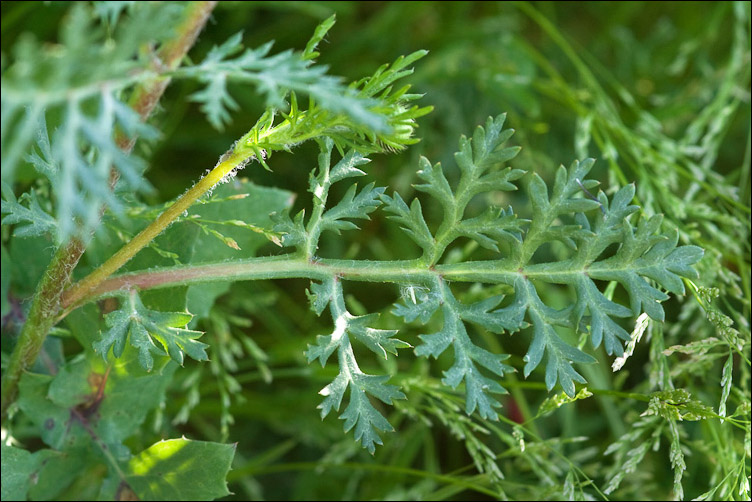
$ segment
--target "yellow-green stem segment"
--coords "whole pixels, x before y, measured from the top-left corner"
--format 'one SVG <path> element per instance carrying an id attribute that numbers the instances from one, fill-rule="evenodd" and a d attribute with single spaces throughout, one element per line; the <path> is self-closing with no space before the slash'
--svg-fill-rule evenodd
<path id="1" fill-rule="evenodd" d="M 200 180 L 162 213 L 149 225 L 93 272 L 73 286 L 71 288 L 66 296 L 69 304 L 75 304 L 119 269 L 163 231 L 195 202 L 199 198 L 212 188 L 232 171 L 245 161 L 245 154 L 233 153 L 224 157 L 216 167 Z"/>

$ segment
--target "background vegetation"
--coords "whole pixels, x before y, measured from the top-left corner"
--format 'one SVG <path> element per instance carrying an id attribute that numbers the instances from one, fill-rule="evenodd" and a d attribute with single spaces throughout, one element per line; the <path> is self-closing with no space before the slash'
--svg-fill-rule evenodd
<path id="1" fill-rule="evenodd" d="M 195 62 L 240 29 L 247 48 L 275 40 L 274 50 L 303 49 L 318 23 L 336 12 L 337 23 L 320 46 L 318 62 L 350 81 L 372 73 L 379 65 L 420 49 L 429 50 L 408 80 L 434 112 L 418 120 L 420 142 L 399 155 L 372 155 L 368 179 L 411 198 L 421 154 L 450 168 L 458 137 L 503 111 L 522 151 L 510 164 L 552 181 L 557 165 L 576 159 L 597 158 L 591 177 L 609 194 L 634 181 L 637 202 L 648 215 L 664 213 L 666 226 L 678 228 L 681 243 L 705 248 L 698 281 L 685 281 L 687 295 L 666 301 L 666 324 L 649 322 L 631 357 L 617 373 L 603 349 L 595 351 L 599 364 L 580 367 L 592 396 L 581 393 L 576 401 L 546 390 L 542 368 L 527 377 L 509 375 L 499 423 L 465 415 L 460 398 L 437 382 L 450 361 L 419 359 L 408 353 L 386 362 L 362 356 L 372 367 L 381 364 L 408 397 L 385 411 L 396 432 L 384 434 L 374 456 L 361 448 L 333 415 L 320 420 L 318 391 L 332 379 L 335 370 L 307 364 L 303 353 L 317 335 L 331 332 L 331 319 L 311 312 L 305 293 L 309 280 L 239 281 L 199 321 L 211 362 L 187 361 L 169 385 L 166 398 L 131 441 L 134 452 L 168 436 L 238 444 L 228 482 L 235 499 L 622 499 L 750 499 L 750 5 L 746 2 L 505 3 L 486 2 L 220 2 L 189 56 Z M 151 123 L 161 134 L 159 142 L 138 142 L 137 149 L 149 159 L 146 176 L 157 190 L 144 197 L 149 204 L 161 204 L 184 192 L 264 112 L 265 100 L 236 83 L 229 88 L 238 105 L 225 129 L 216 131 L 189 97 L 200 88 L 197 82 L 177 80 L 168 88 Z M 51 254 L 39 240 L 11 239 L 9 226 L 3 226 L 3 367 L 27 303 Z M 394 224 L 379 215 L 350 235 L 322 237 L 322 255 L 383 260 L 414 256 L 415 249 Z M 29 32 L 43 42 L 58 43 L 69 3 L 2 2 L 2 51 L 5 57 Z M 281 188 L 281 199 L 295 194 L 294 211 L 310 207 L 308 171 L 315 166 L 316 146 L 306 143 L 291 154 L 275 154 L 272 173 L 254 167 L 242 172 L 256 184 Z M 348 284 L 346 300 L 352 313 L 383 312 L 380 328 L 400 329 L 400 338 L 416 345 L 423 326 L 406 326 L 390 311 L 400 292 L 392 285 Z M 491 349 L 502 344 L 518 368 L 527 345 L 518 335 L 498 337 L 486 333 L 484 341 Z M 91 484 L 81 479 L 56 491 L 31 493 L 31 497 L 92 497 Z M 12 432 L 28 451 L 43 447 L 27 418 L 17 417 Z M 76 320 L 60 327 L 56 357 L 74 356 L 77 345 L 64 335 Z M 20 166 L 15 193 L 40 186 L 31 167 Z M 83 258 L 81 271 L 102 261 L 96 243 Z M 525 192 L 505 193 L 503 203 L 524 209 Z M 551 305 L 563 302 L 564 288 L 540 292 Z M 256 255 L 272 254 L 275 245 L 259 240 Z M 93 468 L 86 476 L 99 480 L 106 474 Z M 459 258 L 467 251 L 458 246 L 449 250 Z M 472 299 L 472 286 L 462 293 Z"/>

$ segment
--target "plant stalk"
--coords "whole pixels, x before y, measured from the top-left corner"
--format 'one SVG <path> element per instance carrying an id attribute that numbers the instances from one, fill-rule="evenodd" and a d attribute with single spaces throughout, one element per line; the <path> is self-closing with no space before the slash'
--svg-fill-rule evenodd
<path id="1" fill-rule="evenodd" d="M 245 160 L 243 155 L 233 154 L 219 163 L 212 171 L 198 181 L 195 185 L 179 198 L 163 212 L 150 224 L 94 271 L 70 288 L 66 295 L 65 305 L 76 304 L 83 298 L 119 269 L 162 232 L 198 199 L 218 183 L 229 173 Z"/>
<path id="2" fill-rule="evenodd" d="M 450 282 L 481 282 L 513 285 L 518 278 L 523 277 L 532 280 L 540 279 L 548 282 L 567 283 L 584 273 L 595 274 L 620 270 L 611 266 L 602 268 L 597 265 L 557 272 L 542 270 L 534 265 L 520 268 L 515 260 L 505 259 L 473 262 L 472 268 L 466 263 L 444 264 L 428 267 L 422 259 L 382 261 L 307 258 L 297 252 L 278 256 L 249 258 L 227 262 L 159 268 L 127 273 L 101 280 L 85 291 L 77 286 L 65 292 L 63 296 L 61 318 L 83 304 L 96 299 L 134 288 L 144 290 L 222 281 L 259 280 L 294 278 L 305 278 L 318 281 L 337 276 L 350 281 L 407 284 L 432 284 L 438 277 Z"/>
<path id="3" fill-rule="evenodd" d="M 36 360 L 48 332 L 57 321 L 63 293 L 71 278 L 73 272 L 86 248 L 85 244 L 81 239 L 74 237 L 58 248 L 36 290 L 27 321 L 22 330 L 6 371 L 3 377 L 0 404 L 0 413 L 4 421 L 9 405 L 16 400 L 18 382 L 23 372 Z M 186 10 L 185 18 L 176 30 L 176 37 L 166 42 L 157 55 L 161 71 L 170 70 L 178 67 L 182 59 L 193 45 L 216 5 L 217 1 L 191 2 Z M 158 77 L 136 87 L 129 101 L 129 105 L 138 113 L 143 121 L 147 120 L 155 108 L 170 80 L 169 77 Z M 136 140 L 119 133 L 115 137 L 118 145 L 127 155 L 131 152 Z M 114 169 L 109 179 L 113 188 L 118 178 Z"/>

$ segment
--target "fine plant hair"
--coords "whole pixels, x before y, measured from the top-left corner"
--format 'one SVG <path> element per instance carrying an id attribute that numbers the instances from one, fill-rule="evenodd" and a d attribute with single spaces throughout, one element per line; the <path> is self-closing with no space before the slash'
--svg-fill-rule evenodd
<path id="1" fill-rule="evenodd" d="M 653 199 L 644 212 L 638 186 L 620 170 L 604 192 L 590 175 L 597 161 L 584 155 L 557 168 L 551 180 L 516 165 L 519 152 L 506 114 L 491 116 L 459 139 L 451 164 L 418 159 L 409 196 L 370 180 L 369 163 L 379 155 L 399 153 L 419 141 L 418 123 L 432 111 L 405 81 L 429 54 L 422 50 L 403 56 L 348 84 L 317 62 L 319 46 L 336 22 L 333 16 L 320 23 L 303 51 L 274 52 L 270 43 L 248 50 L 238 32 L 197 60 L 186 57 L 216 2 L 181 4 L 98 2 L 72 4 L 56 48 L 30 38 L 17 42 L 10 63 L 3 62 L 2 187 L 3 238 L 54 247 L 32 289 L 17 289 L 30 298 L 28 311 L 15 317 L 18 337 L 3 364 L 2 415 L 9 432 L 39 439 L 45 446 L 32 451 L 19 442 L 3 441 L 3 498 L 55 498 L 76 480 L 65 469 L 106 466 L 94 493 L 101 498 L 216 498 L 230 494 L 226 485 L 237 444 L 227 443 L 238 405 L 241 383 L 232 375 L 242 359 L 252 360 L 262 380 L 271 381 L 267 355 L 251 337 L 233 335 L 252 321 L 227 311 L 219 299 L 242 283 L 290 279 L 306 280 L 308 306 L 330 328 L 308 334 L 304 360 L 321 365 L 325 377 L 318 406 L 322 420 L 337 415 L 345 432 L 372 455 L 389 443 L 396 415 L 443 423 L 465 446 L 477 471 L 498 483 L 505 477 L 480 435 L 493 434 L 509 447 L 510 455 L 545 469 L 565 448 L 539 436 L 530 421 L 515 423 L 504 416 L 505 395 L 521 391 L 518 374 L 549 393 L 534 419 L 599 392 L 645 401 L 639 421 L 604 452 L 617 462 L 603 486 L 590 489 L 602 497 L 616 490 L 662 436 L 668 437 L 674 494 L 681 499 L 686 434 L 677 424 L 682 421 L 723 420 L 749 433 L 749 399 L 727 413 L 735 354 L 747 366 L 749 345 L 715 305 L 713 291 L 699 286 L 700 272 L 723 273 L 702 261 L 713 227 L 697 241 L 680 226 L 682 215 Z M 605 362 L 620 370 L 647 332 L 655 351 L 667 317 L 664 302 L 687 295 L 687 299 L 726 331 L 723 394 L 718 412 L 684 389 L 665 385 L 637 397 L 597 388 L 588 368 Z M 170 81 L 192 81 L 197 88 L 188 98 L 220 132 L 241 112 L 234 90 L 257 93 L 265 108 L 249 130 L 223 151 L 214 167 L 170 203 L 146 204 L 155 191 L 147 180 L 148 150 L 134 145 L 158 143 L 161 132 L 148 120 Z M 175 425 L 188 422 L 200 400 L 200 379 L 214 378 L 219 399 L 219 442 L 174 438 L 149 445 L 136 438 L 152 412 Z M 360 227 L 376 222 L 408 243 L 393 260 L 334 255 Z M 300 203 L 285 190 L 257 185 L 240 176 L 275 170 L 275 159 L 283 153 L 302 157 L 294 175 L 309 179 Z M 358 300 L 357 283 L 387 284 L 394 298 L 386 312 L 371 311 Z M 566 491 L 585 490 L 593 481 L 567 457 Z M 169 388 L 178 384 L 186 397 L 176 416 L 161 417 Z M 691 354 L 725 343 L 721 338 L 660 350 Z M 403 360 L 431 360 L 427 376 L 411 374 Z M 8 275 L 3 248 L 3 303 L 20 277 Z M 546 20 L 528 5 L 520 8 L 547 29 Z M 479 483 L 470 488 L 497 498 L 500 493 Z M 708 169 L 698 174 L 698 185 L 713 181 Z M 738 284 L 739 277 L 726 276 L 725 285 Z M 709 243 L 713 257 L 725 252 Z M 316 148 L 315 163 L 304 154 Z M 325 245 L 333 235 L 341 246 Z M 7 468 L 19 475 L 6 480 Z"/>

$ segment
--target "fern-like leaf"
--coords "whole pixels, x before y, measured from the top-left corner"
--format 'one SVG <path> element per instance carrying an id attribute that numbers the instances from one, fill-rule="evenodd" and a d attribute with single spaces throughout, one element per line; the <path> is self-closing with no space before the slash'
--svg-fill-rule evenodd
<path id="1" fill-rule="evenodd" d="M 323 366 L 336 350 L 341 373 L 333 381 L 319 392 L 325 398 L 320 407 L 323 419 L 332 410 L 339 410 L 345 391 L 350 388 L 350 402 L 340 418 L 345 421 L 344 428 L 346 432 L 355 427 L 355 439 L 373 454 L 376 444 L 383 444 L 376 430 L 387 431 L 394 430 L 383 415 L 371 404 L 367 395 L 371 395 L 390 405 L 394 399 L 405 399 L 405 395 L 394 386 L 387 384 L 388 376 L 368 375 L 361 371 L 355 359 L 351 343 L 351 338 L 361 342 L 376 354 L 385 357 L 387 352 L 395 354 L 398 348 L 410 347 L 410 345 L 393 337 L 396 331 L 376 329 L 367 326 L 377 318 L 375 314 L 364 316 L 353 316 L 345 308 L 341 282 L 334 277 L 319 284 L 313 282 L 309 296 L 313 310 L 320 315 L 328 304 L 336 328 L 330 335 L 318 336 L 316 345 L 309 345 L 306 355 L 309 362 L 318 359 Z"/>
<path id="2" fill-rule="evenodd" d="M 132 291 L 123 297 L 124 307 L 106 315 L 105 320 L 108 330 L 102 334 L 102 339 L 94 344 L 94 350 L 106 358 L 111 346 L 113 350 L 113 355 L 118 359 L 123 353 L 127 341 L 140 352 L 138 358 L 142 367 L 148 371 L 152 369 L 154 364 L 153 355 L 168 355 L 182 366 L 185 354 L 198 361 L 208 361 L 206 351 L 207 345 L 196 340 L 204 333 L 184 328 L 192 318 L 192 314 L 181 312 L 159 312 L 146 308 L 136 292 Z"/>
<path id="3" fill-rule="evenodd" d="M 499 376 L 510 369 L 500 363 L 501 359 L 472 344 L 464 323 L 475 323 L 495 333 L 514 332 L 532 324 L 533 337 L 525 359 L 524 373 L 526 377 L 546 359 L 545 384 L 550 391 L 558 382 L 569 396 L 575 396 L 575 383 L 586 383 L 573 364 L 593 363 L 595 359 L 563 339 L 556 329 L 588 331 L 593 348 L 604 342 L 608 354 L 623 355 L 623 342 L 630 337 L 617 320 L 644 312 L 658 320 L 664 319 L 660 302 L 668 297 L 658 286 L 679 295 L 684 291 L 681 277 L 695 277 L 693 266 L 702 256 L 702 250 L 695 246 L 677 247 L 678 237 L 675 231 L 659 234 L 660 216 L 640 220 L 635 226 L 628 220 L 639 208 L 631 204 L 635 191 L 634 184 L 621 188 L 610 201 L 601 191 L 596 199 L 586 198 L 598 183 L 586 178 L 594 163 L 592 159 L 573 163 L 569 169 L 557 169 L 551 193 L 542 178 L 534 174 L 527 187 L 533 211 L 530 222 L 516 218 L 511 208 L 504 210 L 491 208 L 475 217 L 465 217 L 469 201 L 481 192 L 516 189 L 512 182 L 522 175 L 521 171 L 499 166 L 516 154 L 517 149 L 502 146 L 512 133 L 503 129 L 504 115 L 479 126 L 472 139 L 461 138 L 459 151 L 455 156 L 461 175 L 455 187 L 448 181 L 440 164 L 433 164 L 421 158 L 419 176 L 423 182 L 415 187 L 434 197 L 442 208 L 444 219 L 433 237 L 424 219 L 417 198 L 409 208 L 399 195 L 381 197 L 406 234 L 424 250 L 422 261 L 436 268 L 438 272 L 483 282 L 501 282 L 515 290 L 507 306 L 494 310 L 501 300 L 494 297 L 466 306 L 456 299 L 445 281 L 422 285 L 419 297 L 394 308 L 408 322 L 418 318 L 424 323 L 441 307 L 445 325 L 439 333 L 420 336 L 424 343 L 416 348 L 416 354 L 437 357 L 451 345 L 455 353 L 455 365 L 445 373 L 444 382 L 454 387 L 465 380 L 468 413 L 478 408 L 483 416 L 495 417 L 498 403 L 490 394 L 503 391 L 497 382 L 480 374 L 479 365 Z M 447 245 L 460 236 L 470 237 L 491 251 L 507 253 L 498 260 L 439 265 Z M 575 295 L 572 304 L 560 310 L 545 304 L 536 287 L 540 282 L 571 285 Z M 531 260 L 542 245 L 557 240 L 570 249 L 570 257 L 537 264 Z M 616 281 L 629 292 L 631 308 L 621 305 L 601 291 L 594 280 Z M 618 246 L 612 257 L 600 257 L 613 244 Z"/>
<path id="4" fill-rule="evenodd" d="M 368 219 L 368 214 L 374 211 L 381 203 L 379 197 L 384 191 L 384 187 L 378 187 L 374 188 L 374 183 L 370 183 L 356 195 L 357 185 L 351 185 L 344 197 L 337 205 L 330 209 L 323 215 L 322 228 L 333 231 L 337 234 L 342 230 L 357 229 L 358 227 L 347 219 Z"/>
<path id="5" fill-rule="evenodd" d="M 4 198 L 1 203 L 2 223 L 4 225 L 16 224 L 17 226 L 12 235 L 19 237 L 24 237 L 49 234 L 57 238 L 57 223 L 54 218 L 41 207 L 35 192 L 32 190 L 28 193 L 22 194 L 20 198 L 16 199 L 11 189 L 3 183 L 2 188 Z"/>
<path id="6" fill-rule="evenodd" d="M 443 383 L 455 388 L 464 380 L 466 391 L 466 413 L 471 414 L 477 408 L 483 418 L 498 419 L 498 415 L 494 409 L 502 405 L 490 394 L 504 394 L 508 392 L 493 379 L 486 376 L 479 370 L 477 364 L 501 378 L 505 373 L 515 371 L 511 367 L 501 362 L 510 356 L 494 354 L 474 344 L 467 333 L 463 320 L 469 320 L 496 330 L 503 327 L 512 330 L 520 327 L 508 325 L 508 320 L 490 312 L 499 302 L 500 298 L 494 298 L 468 306 L 460 304 L 454 297 L 446 284 L 437 284 L 435 290 L 441 291 L 441 299 L 444 322 L 442 330 L 434 334 L 420 335 L 423 344 L 416 347 L 415 351 L 416 355 L 439 357 L 450 345 L 454 348 L 455 363 L 444 375 Z M 425 313 L 419 312 L 423 317 L 427 317 Z M 398 309 L 405 312 L 410 310 Z"/>
<path id="7" fill-rule="evenodd" d="M 211 123 L 219 130 L 229 121 L 229 111 L 238 108 L 227 89 L 227 81 L 251 83 L 266 97 L 267 107 L 278 110 L 286 108 L 285 100 L 290 92 L 308 94 L 311 102 L 305 120 L 322 119 L 321 114 L 345 116 L 364 136 L 366 131 L 382 134 L 384 143 L 393 148 L 401 148 L 405 145 L 398 139 L 399 128 L 407 123 L 402 103 L 417 98 L 403 92 L 395 99 L 386 99 L 391 96 L 385 85 L 412 73 L 406 67 L 419 58 L 418 53 L 381 68 L 371 78 L 349 87 L 344 84 L 341 78 L 326 74 L 326 67 L 312 65 L 317 56 L 316 47 L 336 21 L 333 15 L 319 25 L 302 53 L 289 50 L 270 56 L 272 42 L 255 49 L 243 49 L 241 33 L 235 34 L 223 44 L 213 48 L 202 62 L 192 67 L 183 67 L 176 75 L 195 78 L 205 83 L 206 87 L 192 95 L 191 99 L 200 103 Z M 286 127 L 295 126 L 303 118 L 297 116 L 297 103 L 291 106 Z M 272 140 L 257 145 L 270 151 L 276 149 Z"/>
<path id="8" fill-rule="evenodd" d="M 115 138 L 120 135 L 121 141 L 138 136 L 146 139 L 156 137 L 156 130 L 142 123 L 140 117 L 122 99 L 123 90 L 153 76 L 147 55 L 140 50 L 145 41 L 160 42 L 153 37 L 156 32 L 169 37 L 181 6 L 132 5 L 128 16 L 109 32 L 96 20 L 96 12 L 114 22 L 122 10 L 103 12 L 101 8 L 80 3 L 73 4 L 59 36 L 60 44 L 42 44 L 30 37 L 16 45 L 11 63 L 4 67 L 2 82 L 2 133 L 3 181 L 13 184 L 17 166 L 23 158 L 50 180 L 55 196 L 55 218 L 58 224 L 58 240 L 63 241 L 74 235 L 87 235 L 99 218 L 99 211 L 104 203 L 117 212 L 123 208 L 110 186 L 112 168 L 119 175 L 121 188 L 137 192 L 150 190 L 141 175 L 146 164 L 135 155 L 125 156 Z M 27 155 L 32 142 L 36 142 L 36 151 Z M 47 119 L 51 120 L 51 139 L 47 132 Z"/>

